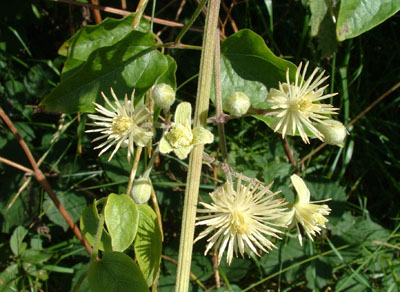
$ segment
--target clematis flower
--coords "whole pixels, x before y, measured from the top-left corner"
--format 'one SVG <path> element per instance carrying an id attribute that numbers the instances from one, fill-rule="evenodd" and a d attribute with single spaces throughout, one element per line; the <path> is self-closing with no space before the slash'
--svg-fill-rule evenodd
<path id="1" fill-rule="evenodd" d="M 192 130 L 191 127 L 191 113 L 192 111 L 191 104 L 187 102 L 181 102 L 177 107 L 175 113 L 174 122 L 168 132 L 164 135 L 160 141 L 160 152 L 164 154 L 172 151 L 176 154 L 179 159 L 185 159 L 192 149 L 194 145 L 201 144 L 205 144 L 212 143 L 214 138 L 212 133 L 206 129 L 202 127 L 197 127 Z"/>
<path id="2" fill-rule="evenodd" d="M 144 128 L 140 125 L 147 120 L 151 115 L 147 107 L 144 106 L 134 109 L 134 90 L 129 101 L 126 94 L 122 105 L 111 87 L 111 93 L 114 99 L 115 105 L 114 107 L 102 91 L 101 93 L 106 103 L 112 110 L 109 110 L 99 104 L 95 103 L 95 110 L 102 115 L 89 114 L 88 117 L 94 120 L 94 123 L 90 123 L 91 126 L 100 127 L 97 129 L 87 130 L 86 133 L 95 132 L 103 134 L 91 141 L 95 142 L 103 139 L 107 139 L 93 149 L 102 149 L 99 154 L 99 156 L 115 145 L 115 146 L 108 160 L 109 162 L 120 147 L 128 147 L 128 161 L 134 152 L 134 144 L 142 147 L 146 146 L 151 139 L 153 134 L 150 128 Z"/>
<path id="3" fill-rule="evenodd" d="M 210 194 L 212 200 L 211 204 L 200 202 L 203 208 L 198 208 L 197 213 L 208 215 L 198 216 L 196 225 L 205 225 L 208 227 L 198 235 L 195 242 L 207 236 L 212 236 L 207 240 L 208 244 L 205 251 L 205 255 L 214 245 L 218 253 L 218 264 L 227 248 L 227 261 L 230 265 L 234 252 L 237 258 L 239 252 L 243 257 L 245 251 L 249 256 L 252 250 L 256 255 L 260 256 L 259 251 L 267 252 L 276 246 L 265 236 L 269 236 L 281 239 L 277 234 L 282 233 L 277 227 L 286 227 L 275 222 L 285 214 L 283 206 L 287 203 L 282 199 L 275 198 L 277 193 L 272 193 L 269 188 L 271 186 L 262 186 L 258 183 L 252 182 L 247 185 L 243 185 L 239 176 L 236 188 L 236 191 L 233 187 L 232 182 L 228 181 Z"/>
<path id="4" fill-rule="evenodd" d="M 313 241 L 312 236 L 316 236 L 316 233 L 320 234 L 322 229 L 320 228 L 326 228 L 325 223 L 329 221 L 325 216 L 329 215 L 331 210 L 327 205 L 318 205 L 317 203 L 328 201 L 329 199 L 321 201 L 310 201 L 310 192 L 305 183 L 300 177 L 294 174 L 291 178 L 292 183 L 297 193 L 297 199 L 295 203 L 287 214 L 285 222 L 289 227 L 296 225 L 298 232 L 298 238 L 301 246 L 302 244 L 302 236 L 299 227 L 300 223 L 303 227 L 305 232 L 309 238 Z"/>
<path id="5" fill-rule="evenodd" d="M 329 76 L 324 77 L 324 71 L 314 79 L 319 69 L 320 68 L 316 68 L 306 81 L 305 78 L 309 62 L 307 62 L 301 75 L 302 64 L 301 62 L 296 71 L 295 83 L 290 83 L 289 73 L 289 69 L 286 71 L 286 83 L 279 83 L 279 89 L 272 88 L 269 92 L 266 101 L 272 105 L 271 109 L 276 111 L 276 118 L 272 126 L 275 132 L 281 133 L 283 138 L 287 134 L 294 135 L 299 134 L 305 143 L 309 143 L 308 134 L 310 133 L 324 142 L 324 136 L 312 123 L 324 123 L 324 119 L 329 119 L 329 115 L 336 114 L 338 109 L 329 104 L 320 103 L 320 101 L 336 95 L 338 93 L 327 94 L 323 94 L 325 89 L 328 85 L 318 88 Z"/>

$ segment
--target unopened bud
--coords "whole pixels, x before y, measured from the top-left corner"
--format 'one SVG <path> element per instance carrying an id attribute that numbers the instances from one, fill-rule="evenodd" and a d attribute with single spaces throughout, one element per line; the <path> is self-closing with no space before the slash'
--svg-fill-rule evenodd
<path id="1" fill-rule="evenodd" d="M 137 204 L 142 204 L 146 203 L 149 199 L 151 195 L 152 187 L 150 179 L 149 179 L 141 177 L 137 179 L 136 179 L 133 186 L 131 193 L 132 198 L 134 199 Z"/>
<path id="2" fill-rule="evenodd" d="M 164 83 L 155 85 L 153 89 L 151 94 L 151 98 L 154 100 L 155 104 L 165 110 L 169 110 L 170 106 L 174 103 L 176 94 L 174 90 L 170 85 Z"/>
<path id="3" fill-rule="evenodd" d="M 235 92 L 226 98 L 224 103 L 225 107 L 226 110 L 233 115 L 239 117 L 247 113 L 247 112 L 250 107 L 250 100 L 248 96 L 242 92 Z"/>
<path id="4" fill-rule="evenodd" d="M 328 144 L 332 145 L 336 145 L 340 147 L 344 147 L 344 140 L 347 134 L 348 134 L 346 129 L 344 125 L 340 122 L 335 120 L 326 120 L 322 122 L 324 123 L 315 124 L 315 127 L 325 136 L 324 141 Z"/>

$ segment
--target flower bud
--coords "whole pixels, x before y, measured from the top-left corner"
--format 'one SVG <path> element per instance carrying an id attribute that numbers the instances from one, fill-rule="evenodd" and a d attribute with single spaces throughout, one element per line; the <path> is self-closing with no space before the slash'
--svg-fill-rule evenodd
<path id="1" fill-rule="evenodd" d="M 170 85 L 163 83 L 162 84 L 158 84 L 154 86 L 151 94 L 151 98 L 154 100 L 155 104 L 165 110 L 169 110 L 170 106 L 174 103 L 175 99 L 175 95 L 176 95 L 174 90 Z"/>
<path id="2" fill-rule="evenodd" d="M 226 98 L 224 103 L 225 107 L 226 110 L 233 115 L 239 117 L 247 113 L 247 112 L 250 107 L 250 100 L 248 96 L 242 92 L 235 92 Z"/>
<path id="3" fill-rule="evenodd" d="M 146 203 L 149 199 L 151 195 L 152 187 L 150 179 L 141 177 L 137 179 L 136 179 L 133 186 L 131 193 L 132 198 L 134 199 L 137 204 L 142 204 Z"/>
<path id="4" fill-rule="evenodd" d="M 326 120 L 322 122 L 324 123 L 315 124 L 315 126 L 324 136 L 324 141 L 328 144 L 332 145 L 336 145 L 340 147 L 344 147 L 344 140 L 347 134 L 348 134 L 346 129 L 344 125 L 340 122 L 335 120 Z"/>

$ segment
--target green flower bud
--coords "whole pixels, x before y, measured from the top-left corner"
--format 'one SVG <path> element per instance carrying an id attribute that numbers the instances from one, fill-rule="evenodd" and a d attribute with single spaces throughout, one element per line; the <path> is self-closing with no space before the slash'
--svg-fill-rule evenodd
<path id="1" fill-rule="evenodd" d="M 239 117 L 247 113 L 247 112 L 250 107 L 250 100 L 248 96 L 242 92 L 235 92 L 226 98 L 224 103 L 225 107 L 226 110 L 233 115 Z"/>
<path id="2" fill-rule="evenodd" d="M 328 144 L 332 145 L 336 145 L 340 147 L 344 147 L 344 140 L 347 134 L 348 134 L 346 129 L 344 125 L 340 122 L 335 120 L 325 120 L 324 123 L 315 124 L 315 126 L 324 136 L 324 141 Z"/>
<path id="3" fill-rule="evenodd" d="M 134 199 L 137 204 L 142 204 L 146 203 L 149 199 L 151 195 L 152 187 L 150 179 L 141 177 L 137 179 L 136 179 L 133 186 L 131 193 L 132 198 Z"/>
<path id="4" fill-rule="evenodd" d="M 174 90 L 170 85 L 163 83 L 162 84 L 158 84 L 154 86 L 151 94 L 151 98 L 154 100 L 155 104 L 165 110 L 169 110 L 170 106 L 174 103 L 176 94 Z"/>

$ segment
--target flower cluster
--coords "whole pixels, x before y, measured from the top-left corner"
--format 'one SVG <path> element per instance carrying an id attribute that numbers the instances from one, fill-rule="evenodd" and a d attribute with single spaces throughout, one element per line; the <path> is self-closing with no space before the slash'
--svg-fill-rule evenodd
<path id="1" fill-rule="evenodd" d="M 319 68 L 315 68 L 311 75 L 305 81 L 308 65 L 308 61 L 301 72 L 302 64 L 299 65 L 296 71 L 294 84 L 290 82 L 289 69 L 286 71 L 286 83 L 279 83 L 279 89 L 271 88 L 266 100 L 270 105 L 276 116 L 273 126 L 275 132 L 281 133 L 283 138 L 287 134 L 294 135 L 299 134 L 305 143 L 309 143 L 308 136 L 312 136 L 324 141 L 324 135 L 314 124 L 323 124 L 329 119 L 329 115 L 336 114 L 338 109 L 329 104 L 320 103 L 321 100 L 324 100 L 336 95 L 338 93 L 324 94 L 324 90 L 328 85 L 320 87 L 329 76 L 324 76 L 324 71 L 315 78 Z"/>
<path id="2" fill-rule="evenodd" d="M 321 201 L 310 201 L 310 192 L 305 183 L 300 177 L 294 174 L 291 178 L 292 183 L 297 193 L 297 199 L 286 216 L 283 218 L 284 223 L 291 227 L 296 225 L 298 232 L 298 236 L 300 244 L 302 245 L 302 236 L 299 227 L 300 223 L 303 227 L 305 232 L 310 239 L 313 240 L 312 236 L 316 236 L 316 233 L 320 234 L 322 228 L 326 228 L 325 223 L 329 221 L 325 216 L 329 215 L 331 210 L 327 205 L 318 205 L 317 203 L 325 202 L 331 200 L 329 199 Z"/>
<path id="3" fill-rule="evenodd" d="M 109 162 L 120 147 L 128 147 L 128 161 L 134 152 L 134 144 L 143 147 L 147 145 L 152 138 L 153 134 L 150 128 L 141 127 L 141 124 L 148 120 L 151 116 L 150 112 L 147 107 L 142 106 L 135 109 L 134 104 L 134 90 L 129 100 L 126 94 L 122 105 L 111 87 L 111 94 L 114 99 L 115 105 L 114 107 L 102 91 L 101 93 L 106 103 L 111 109 L 110 111 L 98 103 L 94 103 L 96 111 L 103 115 L 97 115 L 89 114 L 88 117 L 94 120 L 94 123 L 88 124 L 99 128 L 86 131 L 87 132 L 94 132 L 102 134 L 102 135 L 92 140 L 92 143 L 103 139 L 107 139 L 93 149 L 102 149 L 99 154 L 99 157 L 101 155 L 114 145 L 115 146 L 108 160 Z"/>
<path id="4" fill-rule="evenodd" d="M 210 194 L 212 200 L 211 204 L 200 202 L 203 208 L 199 208 L 197 212 L 201 214 L 208 214 L 197 218 L 198 222 L 195 225 L 205 225 L 208 227 L 198 235 L 196 241 L 207 236 L 212 235 L 207 241 L 209 242 L 205 251 L 205 255 L 214 245 L 218 252 L 218 263 L 220 261 L 226 248 L 227 248 L 227 261 L 230 265 L 234 252 L 237 257 L 238 251 L 243 257 L 245 250 L 249 256 L 251 251 L 259 255 L 258 249 L 267 252 L 276 246 L 265 236 L 269 236 L 279 238 L 278 234 L 283 233 L 276 227 L 285 227 L 275 222 L 285 214 L 283 206 L 287 203 L 283 200 L 275 197 L 277 193 L 272 193 L 268 186 L 261 187 L 259 183 L 252 182 L 247 185 L 243 185 L 240 176 L 235 190 L 230 180 Z"/>
<path id="5" fill-rule="evenodd" d="M 172 151 L 176 154 L 178 158 L 185 159 L 192 149 L 194 145 L 201 144 L 205 144 L 212 143 L 214 138 L 212 133 L 206 129 L 202 127 L 195 127 L 192 131 L 191 124 L 191 113 L 192 111 L 191 104 L 187 102 L 181 102 L 177 107 L 175 113 L 174 122 L 168 132 L 164 135 L 160 141 L 160 152 L 165 154 Z"/>

